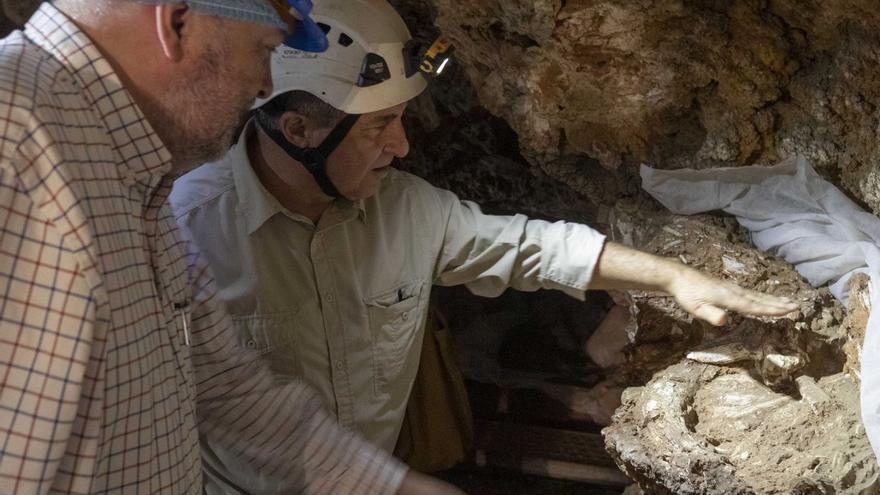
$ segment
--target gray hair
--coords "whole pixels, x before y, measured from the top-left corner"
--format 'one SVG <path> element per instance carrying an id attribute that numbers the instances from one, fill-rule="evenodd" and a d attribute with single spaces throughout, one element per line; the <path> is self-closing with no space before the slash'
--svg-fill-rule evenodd
<path id="1" fill-rule="evenodd" d="M 123 3 L 136 3 L 150 5 L 157 5 L 177 2 L 186 4 L 195 12 L 215 17 L 245 22 L 251 22 L 270 26 L 286 31 L 288 27 L 275 10 L 266 0 L 51 0 L 63 11 L 77 17 L 85 16 L 102 17 L 111 13 Z"/>
<path id="2" fill-rule="evenodd" d="M 112 0 L 52 0 L 52 4 L 67 14 L 76 17 L 89 17 L 93 18 L 106 16 L 112 11 L 111 6 Z"/>
<path id="3" fill-rule="evenodd" d="M 287 112 L 295 112 L 305 117 L 321 128 L 335 127 L 347 114 L 339 110 L 310 93 L 300 90 L 295 90 L 280 94 L 256 110 L 255 115 L 260 125 L 270 131 L 280 131 L 280 118 Z"/>

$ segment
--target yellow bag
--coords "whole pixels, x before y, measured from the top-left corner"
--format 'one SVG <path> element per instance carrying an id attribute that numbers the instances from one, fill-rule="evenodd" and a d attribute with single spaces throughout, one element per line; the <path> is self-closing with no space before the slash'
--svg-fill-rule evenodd
<path id="1" fill-rule="evenodd" d="M 417 373 L 394 454 L 414 470 L 429 473 L 450 468 L 464 460 L 473 443 L 474 431 L 473 419 L 463 378 L 452 356 L 449 340 L 449 330 L 442 316 L 432 306 L 427 320 L 419 369 Z"/>

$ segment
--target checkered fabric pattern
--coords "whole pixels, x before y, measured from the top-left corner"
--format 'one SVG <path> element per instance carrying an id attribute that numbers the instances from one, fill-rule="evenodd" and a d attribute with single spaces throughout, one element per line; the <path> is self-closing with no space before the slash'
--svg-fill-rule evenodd
<path id="1" fill-rule="evenodd" d="M 0 360 L 0 494 L 63 493 L 163 494 L 202 493 L 201 437 L 221 444 L 289 493 L 395 493 L 406 469 L 334 424 L 310 389 L 297 382 L 277 384 L 253 355 L 239 345 L 215 297 L 212 279 L 181 238 L 166 199 L 170 190 L 171 157 L 95 45 L 47 1 L 33 17 L 24 31 L 14 33 L 0 43 Z M 187 346 L 184 325 L 192 327 L 192 347 Z"/>

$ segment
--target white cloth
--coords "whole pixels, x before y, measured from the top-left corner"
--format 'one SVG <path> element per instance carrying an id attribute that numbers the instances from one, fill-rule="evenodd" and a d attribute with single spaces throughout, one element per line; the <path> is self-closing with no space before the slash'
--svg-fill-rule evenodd
<path id="1" fill-rule="evenodd" d="M 759 249 L 777 254 L 793 265 L 814 287 L 829 283 L 831 292 L 846 305 L 847 298 L 847 282 L 855 273 L 866 273 L 871 276 L 871 308 L 879 307 L 877 286 L 880 276 L 880 219 L 860 208 L 835 187 L 820 177 L 803 157 L 792 157 L 773 167 L 757 166 L 703 170 L 663 171 L 641 166 L 642 187 L 671 211 L 678 214 L 692 214 L 719 209 L 734 215 L 740 223 L 751 232 L 752 242 Z M 872 311 L 868 323 L 861 358 L 861 396 L 862 418 L 875 454 L 880 453 L 880 338 L 878 334 L 880 312 Z"/>

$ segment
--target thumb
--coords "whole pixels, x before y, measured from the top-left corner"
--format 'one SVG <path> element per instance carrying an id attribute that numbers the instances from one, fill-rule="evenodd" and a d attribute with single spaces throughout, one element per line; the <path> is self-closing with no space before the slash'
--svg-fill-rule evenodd
<path id="1" fill-rule="evenodd" d="M 697 317 L 706 321 L 715 326 L 721 326 L 727 323 L 727 313 L 719 307 L 708 304 L 703 304 L 696 308 L 693 313 Z"/>

